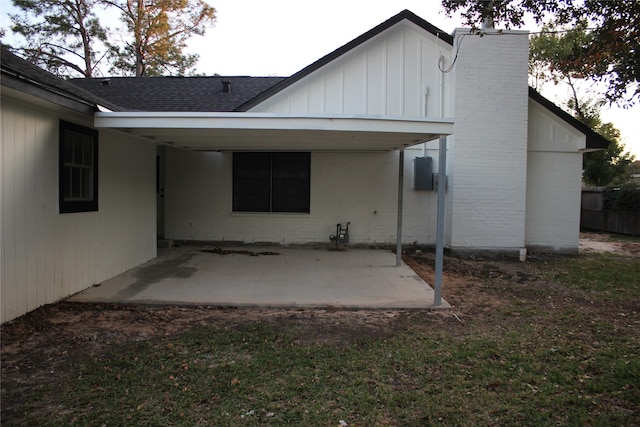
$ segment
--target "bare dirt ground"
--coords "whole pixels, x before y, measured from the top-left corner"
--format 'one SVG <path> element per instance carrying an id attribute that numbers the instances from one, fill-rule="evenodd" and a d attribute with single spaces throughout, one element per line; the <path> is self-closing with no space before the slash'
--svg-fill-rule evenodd
<path id="1" fill-rule="evenodd" d="M 433 326 L 453 330 L 462 323 L 473 320 L 487 320 L 514 295 L 527 301 L 552 307 L 564 304 L 583 305 L 593 310 L 595 303 L 544 279 L 541 273 L 546 263 L 557 259 L 558 255 L 532 255 L 526 263 L 500 258 L 463 258 L 445 257 L 444 296 L 453 308 L 449 311 L 430 312 L 398 311 L 349 311 L 330 307 L 320 310 L 276 310 L 199 307 L 124 306 L 104 304 L 59 303 L 45 306 L 3 326 L 1 332 L 2 380 L 24 385 L 24 392 L 29 393 L 39 381 L 50 381 L 72 374 L 66 359 L 97 354 L 120 344 L 176 334 L 198 325 L 215 325 L 223 328 L 254 320 L 276 325 L 286 325 L 289 331 L 294 330 L 300 341 L 311 343 L 329 343 L 341 345 L 366 337 L 382 337 L 390 335 L 404 324 L 403 320 L 414 318 L 432 322 Z M 583 234 L 581 241 L 580 251 L 607 251 L 640 257 L 640 243 L 613 241 L 607 235 Z M 433 283 L 434 254 L 429 252 L 409 251 L 404 255 L 404 261 L 429 283 Z M 621 308 L 604 304 L 599 308 L 599 315 L 608 316 Z M 11 402 L 3 402 L 2 412 L 11 411 Z M 502 292 L 503 286 L 509 286 L 509 296 Z M 546 297 L 551 291 L 556 297 L 552 299 Z M 491 279 L 492 286 L 487 286 L 487 279 Z M 527 285 L 514 288 L 514 284 Z"/>
<path id="2" fill-rule="evenodd" d="M 580 252 L 607 252 L 631 256 L 640 256 L 640 242 L 624 241 L 617 241 L 612 239 L 611 235 L 599 233 L 581 233 L 579 248 Z"/>

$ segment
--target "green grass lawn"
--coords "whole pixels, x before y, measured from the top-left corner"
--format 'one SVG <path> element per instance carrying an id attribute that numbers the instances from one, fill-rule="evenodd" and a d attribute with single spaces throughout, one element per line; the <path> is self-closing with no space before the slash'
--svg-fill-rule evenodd
<path id="1" fill-rule="evenodd" d="M 445 288 L 445 297 L 457 307 L 449 313 L 409 312 L 391 313 L 388 321 L 363 321 L 363 312 L 336 312 L 336 323 L 325 313 L 322 321 L 312 312 L 292 312 L 269 316 L 234 314 L 234 319 L 200 321 L 178 333 L 150 335 L 142 340 L 117 340 L 91 347 L 81 342 L 70 348 L 50 337 L 51 352 L 32 348 L 34 359 L 26 355 L 18 362 L 3 365 L 2 398 L 2 425 L 61 425 L 121 426 L 136 425 L 227 426 L 284 425 L 307 426 L 418 426 L 441 425 L 470 426 L 554 426 L 640 426 L 640 258 L 594 255 L 527 263 L 531 280 L 521 284 L 504 278 L 469 278 L 469 287 Z M 495 303 L 491 310 L 457 301 L 456 291 L 468 295 L 471 290 Z M 520 268 L 518 263 L 507 263 L 509 268 Z"/>

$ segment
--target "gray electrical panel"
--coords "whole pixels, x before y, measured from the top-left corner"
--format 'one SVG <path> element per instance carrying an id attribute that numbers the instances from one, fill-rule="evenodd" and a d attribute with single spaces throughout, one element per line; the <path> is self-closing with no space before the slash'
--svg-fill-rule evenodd
<path id="1" fill-rule="evenodd" d="M 433 191 L 433 181 L 432 177 L 433 173 L 433 159 L 430 157 L 415 157 L 414 160 L 414 190 L 419 191 Z"/>

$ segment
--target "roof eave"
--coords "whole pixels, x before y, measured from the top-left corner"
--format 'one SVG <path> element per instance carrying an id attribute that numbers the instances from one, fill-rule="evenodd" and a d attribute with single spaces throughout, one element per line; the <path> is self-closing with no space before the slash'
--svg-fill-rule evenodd
<path id="1" fill-rule="evenodd" d="M 586 151 L 594 151 L 607 149 L 611 142 L 575 118 L 548 99 L 543 96 L 533 88 L 529 86 L 529 97 L 537 102 L 586 136 Z"/>
<path id="2" fill-rule="evenodd" d="M 98 105 L 79 98 L 31 80 L 23 78 L 17 75 L 11 74 L 2 69 L 2 86 L 28 96 L 31 96 L 84 114 L 91 114 L 98 110 Z"/>

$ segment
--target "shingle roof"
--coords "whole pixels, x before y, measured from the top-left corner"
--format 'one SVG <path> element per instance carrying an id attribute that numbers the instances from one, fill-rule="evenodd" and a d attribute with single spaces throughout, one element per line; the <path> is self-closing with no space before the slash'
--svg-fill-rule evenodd
<path id="1" fill-rule="evenodd" d="M 71 80 L 74 84 L 121 106 L 127 110 L 151 111 L 224 112 L 230 112 L 286 78 L 280 77 L 249 77 L 245 76 L 223 77 L 116 77 L 93 79 L 77 79 Z M 226 94 L 223 90 L 223 83 L 227 81 L 231 82 L 231 91 Z"/>
<path id="2" fill-rule="evenodd" d="M 119 111 L 123 109 L 113 103 L 79 87 L 44 70 L 13 54 L 6 46 L 2 45 L 1 50 L 0 62 L 3 78 L 3 85 L 8 85 L 11 79 L 24 83 L 37 90 L 48 92 L 67 99 L 84 104 L 90 109 L 95 110 L 98 104 L 114 111 Z"/>

